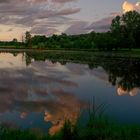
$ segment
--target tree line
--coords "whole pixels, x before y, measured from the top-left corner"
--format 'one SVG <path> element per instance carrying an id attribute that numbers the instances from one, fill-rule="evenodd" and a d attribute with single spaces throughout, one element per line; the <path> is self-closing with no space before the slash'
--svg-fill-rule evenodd
<path id="1" fill-rule="evenodd" d="M 93 31 L 89 33 L 85 34 L 75 35 L 68 35 L 64 33 L 60 35 L 55 35 L 55 34 L 50 37 L 46 37 L 45 35 L 36 35 L 32 36 L 30 32 L 26 31 L 25 36 L 24 42 L 19 42 L 15 39 L 12 40 L 14 41 L 8 42 L 0 42 L 0 46 L 8 46 L 12 45 L 17 47 L 18 48 L 26 48 L 45 49 L 90 49 L 109 50 L 117 50 L 122 48 L 126 49 L 139 48 L 140 46 L 140 40 L 139 42 L 140 36 L 140 14 L 135 11 L 131 11 L 126 13 L 121 16 L 117 16 L 113 19 L 111 24 L 110 31 L 107 32 L 97 33 Z"/>

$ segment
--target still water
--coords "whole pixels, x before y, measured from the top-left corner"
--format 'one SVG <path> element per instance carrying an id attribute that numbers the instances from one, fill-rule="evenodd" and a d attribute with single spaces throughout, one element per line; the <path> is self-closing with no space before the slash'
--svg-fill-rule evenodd
<path id="1" fill-rule="evenodd" d="M 27 128 L 40 129 L 54 133 L 62 127 L 65 119 L 69 119 L 74 121 L 79 113 L 79 108 L 82 109 L 94 98 L 97 104 L 103 103 L 107 105 L 105 113 L 107 116 L 120 122 L 129 123 L 140 123 L 140 58 L 129 56 L 118 56 L 110 54 L 104 54 L 100 55 L 93 53 L 79 53 L 73 52 L 69 53 L 65 52 L 55 52 L 39 52 L 41 53 L 29 52 L 1 52 L 0 55 L 0 123 L 10 126 L 14 126 L 22 128 Z"/>

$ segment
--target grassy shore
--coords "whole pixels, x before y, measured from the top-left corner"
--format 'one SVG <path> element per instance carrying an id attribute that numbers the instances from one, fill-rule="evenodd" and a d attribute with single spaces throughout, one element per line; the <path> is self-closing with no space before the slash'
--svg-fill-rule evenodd
<path id="1" fill-rule="evenodd" d="M 52 136 L 48 134 L 44 134 L 42 133 L 29 130 L 25 130 L 13 129 L 7 128 L 3 126 L 0 127 L 0 140 L 140 140 L 140 126 L 132 125 L 126 125 L 108 122 L 107 120 L 102 119 L 98 119 L 92 124 L 91 122 L 87 125 L 83 127 L 81 127 L 78 125 L 73 125 L 68 121 L 66 121 L 64 126 L 62 130 L 58 133 Z"/>
<path id="2" fill-rule="evenodd" d="M 73 124 L 69 121 L 65 121 L 64 127 L 56 134 L 52 136 L 46 133 L 46 134 L 39 132 L 40 131 L 14 129 L 8 128 L 4 126 L 0 126 L 0 140 L 140 140 L 140 125 L 133 125 L 121 124 L 114 122 L 110 121 L 104 117 L 98 116 L 96 116 L 92 113 L 91 113 L 86 124 L 85 125 L 81 125 L 77 120 L 77 124 Z"/>

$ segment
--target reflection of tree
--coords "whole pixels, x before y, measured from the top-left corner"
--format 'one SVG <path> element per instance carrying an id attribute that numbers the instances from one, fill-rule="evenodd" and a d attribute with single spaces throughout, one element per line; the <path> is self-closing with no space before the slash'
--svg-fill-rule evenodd
<path id="1" fill-rule="evenodd" d="M 140 63 L 139 58 L 126 56 L 125 57 L 112 55 L 112 56 L 106 53 L 90 52 L 76 52 L 70 51 L 72 52 L 64 51 L 49 51 L 45 52 L 27 52 L 22 54 L 26 55 L 24 57 L 27 65 L 29 65 L 30 64 L 32 59 L 33 59 L 36 61 L 42 61 L 49 60 L 53 63 L 59 62 L 60 64 L 65 65 L 69 62 L 73 63 L 88 64 L 90 69 L 96 68 L 100 66 L 103 67 L 108 74 L 109 75 L 108 80 L 113 86 L 117 85 L 117 87 L 123 89 L 123 91 L 125 91 L 129 92 L 133 89 L 139 87 L 140 87 L 140 72 L 139 74 L 140 68 Z"/>
<path id="2" fill-rule="evenodd" d="M 109 75 L 109 82 L 113 83 L 112 84 L 112 85 L 116 85 L 124 91 L 131 92 L 131 90 L 132 90 L 137 87 L 140 87 L 140 61 L 139 59 L 131 58 L 126 58 L 128 59 L 124 58 L 118 59 L 119 58 L 114 58 L 110 61 L 108 61 L 102 64 L 102 67 L 106 70 Z"/>
<path id="3" fill-rule="evenodd" d="M 96 68 L 100 66 L 104 68 L 108 74 L 109 76 L 108 81 L 113 84 L 112 85 L 120 87 L 125 91 L 127 91 L 129 92 L 136 87 L 140 87 L 140 64 L 140 60 L 137 58 L 126 57 L 112 56 L 100 53 L 101 54 L 95 53 L 90 52 L 92 53 L 86 52 L 88 53 L 82 52 L 69 52 L 53 51 L 55 52 L 39 53 L 27 53 L 27 56 L 29 56 L 33 58 L 37 61 L 40 60 L 44 61 L 47 59 L 51 60 L 53 62 L 59 62 L 64 65 L 68 62 L 77 63 L 88 64 L 90 69 Z"/>
<path id="4" fill-rule="evenodd" d="M 31 64 L 32 57 L 29 56 L 31 55 L 26 55 L 25 53 L 25 58 L 26 64 L 27 66 Z"/>
<path id="5" fill-rule="evenodd" d="M 36 61 L 41 61 L 50 60 L 55 63 L 55 62 L 59 62 L 63 65 L 64 65 L 68 62 L 79 63 L 84 64 L 88 64 L 91 69 L 96 67 L 98 66 L 98 62 L 97 64 L 96 61 L 98 53 L 96 54 L 97 53 L 87 52 L 82 52 L 78 51 L 80 52 L 72 51 L 48 51 L 46 52 L 26 52 L 27 58 L 30 57 L 34 59 Z"/>

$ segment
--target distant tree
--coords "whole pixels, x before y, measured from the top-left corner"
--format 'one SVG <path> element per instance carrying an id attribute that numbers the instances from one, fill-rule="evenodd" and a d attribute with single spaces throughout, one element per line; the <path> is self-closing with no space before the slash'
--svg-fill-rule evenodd
<path id="1" fill-rule="evenodd" d="M 45 48 L 47 43 L 47 37 L 44 35 L 36 35 L 32 37 L 31 41 L 33 46 L 37 48 Z"/>
<path id="2" fill-rule="evenodd" d="M 31 42 L 32 37 L 30 33 L 30 32 L 27 31 L 25 34 L 25 43 L 26 47 L 27 47 L 31 48 L 32 44 L 32 40 Z"/>
<path id="3" fill-rule="evenodd" d="M 12 42 L 17 43 L 18 41 L 15 37 Z"/>
<path id="4" fill-rule="evenodd" d="M 15 37 L 11 42 L 8 43 L 12 45 L 13 45 L 17 47 L 18 47 L 18 41 Z"/>

